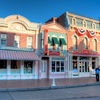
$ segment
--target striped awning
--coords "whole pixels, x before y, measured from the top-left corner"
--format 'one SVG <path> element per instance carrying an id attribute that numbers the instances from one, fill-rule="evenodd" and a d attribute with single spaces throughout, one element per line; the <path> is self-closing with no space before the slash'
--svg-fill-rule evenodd
<path id="1" fill-rule="evenodd" d="M 0 50 L 0 59 L 3 60 L 39 60 L 39 58 L 36 54 L 35 52 L 23 51 L 19 51 L 5 50 Z"/>

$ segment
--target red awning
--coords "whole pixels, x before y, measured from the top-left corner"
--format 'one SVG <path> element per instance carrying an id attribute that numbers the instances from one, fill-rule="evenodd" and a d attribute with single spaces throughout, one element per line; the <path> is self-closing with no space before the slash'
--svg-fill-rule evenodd
<path id="1" fill-rule="evenodd" d="M 36 54 L 35 52 L 25 51 L 19 51 L 5 50 L 0 50 L 0 59 L 3 60 L 1 59 L 6 60 L 39 60 L 39 58 Z"/>

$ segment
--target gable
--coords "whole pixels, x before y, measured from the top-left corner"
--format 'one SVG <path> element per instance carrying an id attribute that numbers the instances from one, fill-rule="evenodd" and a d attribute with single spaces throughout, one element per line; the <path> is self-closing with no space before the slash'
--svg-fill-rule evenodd
<path id="1" fill-rule="evenodd" d="M 48 31 L 55 32 L 66 33 L 67 31 L 68 30 L 59 24 L 57 23 L 48 23 L 46 24 L 42 26 L 41 25 L 41 30 L 49 29 L 48 30 Z"/>

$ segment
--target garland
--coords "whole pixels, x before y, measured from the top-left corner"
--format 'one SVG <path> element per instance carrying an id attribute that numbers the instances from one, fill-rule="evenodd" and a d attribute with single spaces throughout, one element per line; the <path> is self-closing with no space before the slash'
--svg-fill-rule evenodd
<path id="1" fill-rule="evenodd" d="M 81 35 L 85 34 L 86 30 L 81 28 L 76 28 L 76 29 L 80 35 Z"/>
<path id="2" fill-rule="evenodd" d="M 96 33 L 96 31 L 91 31 L 87 30 L 88 33 L 90 37 L 94 37 Z"/>

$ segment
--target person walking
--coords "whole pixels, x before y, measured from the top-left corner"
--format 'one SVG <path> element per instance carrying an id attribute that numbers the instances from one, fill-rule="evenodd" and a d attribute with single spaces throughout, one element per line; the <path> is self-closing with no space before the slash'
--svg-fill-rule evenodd
<path id="1" fill-rule="evenodd" d="M 98 83 L 99 79 L 99 67 L 97 67 L 96 70 L 96 80 Z"/>

